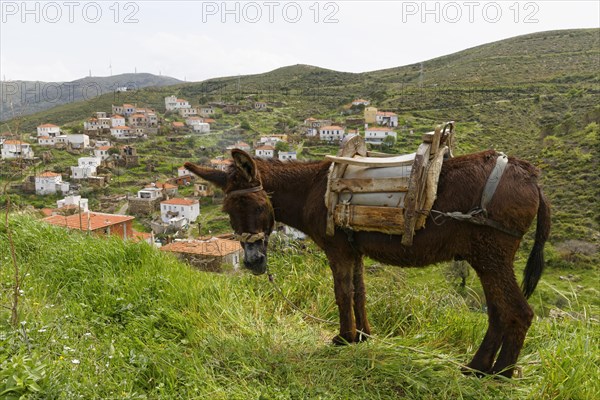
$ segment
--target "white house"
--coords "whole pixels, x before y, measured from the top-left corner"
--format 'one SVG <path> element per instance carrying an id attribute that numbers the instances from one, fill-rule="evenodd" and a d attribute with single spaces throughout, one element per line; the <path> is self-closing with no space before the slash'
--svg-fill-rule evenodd
<path id="1" fill-rule="evenodd" d="M 54 137 L 58 135 L 60 135 L 60 127 L 56 125 L 52 124 L 43 124 L 37 127 L 37 136 Z"/>
<path id="2" fill-rule="evenodd" d="M 44 146 L 52 146 L 56 144 L 57 139 L 56 137 L 46 136 L 38 136 L 38 144 Z"/>
<path id="3" fill-rule="evenodd" d="M 188 101 L 183 99 L 178 99 L 175 95 L 171 96 L 165 97 L 165 107 L 167 111 L 171 111 L 180 109 L 181 108 L 190 108 L 190 105 Z"/>
<path id="4" fill-rule="evenodd" d="M 109 156 L 109 150 L 113 147 L 111 146 L 102 146 L 98 147 L 95 147 L 93 151 L 94 153 L 94 157 L 99 158 L 103 161 L 107 159 Z"/>
<path id="5" fill-rule="evenodd" d="M 102 118 L 98 118 L 92 117 L 87 120 L 84 124 L 84 129 L 87 130 L 96 131 L 104 129 L 109 129 L 111 125 L 111 119 L 106 117 Z"/>
<path id="6" fill-rule="evenodd" d="M 169 223 L 173 221 L 178 221 L 182 218 L 186 218 L 188 222 L 195 222 L 200 213 L 200 205 L 199 201 L 195 199 L 179 198 L 174 198 L 160 202 L 160 205 L 162 222 Z"/>
<path id="7" fill-rule="evenodd" d="M 365 105 L 363 106 L 367 106 L 371 103 L 369 102 L 371 101 L 363 99 L 359 98 L 352 101 L 352 105 L 354 106 Z"/>
<path id="8" fill-rule="evenodd" d="M 79 195 L 71 195 L 57 201 L 57 208 L 61 209 L 60 208 L 72 206 L 79 207 L 83 213 L 88 211 L 88 199 L 83 198 Z"/>
<path id="9" fill-rule="evenodd" d="M 296 160 L 297 158 L 297 153 L 294 151 L 287 151 L 289 152 L 280 151 L 278 154 L 278 159 L 283 161 L 288 160 Z"/>
<path id="10" fill-rule="evenodd" d="M 117 126 L 111 128 L 111 135 L 116 138 L 119 139 L 125 138 L 132 137 L 134 130 L 127 126 Z"/>
<path id="11" fill-rule="evenodd" d="M 78 166 L 72 166 L 71 169 L 72 173 L 71 177 L 74 179 L 84 179 L 89 177 L 96 176 L 97 167 L 101 165 L 101 158 L 97 157 L 82 157 L 78 159 Z"/>
<path id="12" fill-rule="evenodd" d="M 390 128 L 386 127 L 372 127 L 365 129 L 365 142 L 377 145 L 383 143 L 386 138 L 391 136 L 395 140 L 397 137 L 397 133 Z"/>
<path id="13" fill-rule="evenodd" d="M 90 147 L 89 136 L 85 134 L 67 134 L 65 140 L 66 142 L 71 144 L 72 147 L 82 149 Z"/>
<path id="14" fill-rule="evenodd" d="M 195 132 L 200 133 L 206 133 L 210 132 L 210 124 L 206 123 L 202 118 L 194 116 L 193 116 L 186 118 L 186 125 L 190 126 Z"/>
<path id="15" fill-rule="evenodd" d="M 255 154 L 257 157 L 264 158 L 274 158 L 275 148 L 272 146 L 264 145 L 266 146 L 260 146 L 255 149 Z"/>
<path id="16" fill-rule="evenodd" d="M 7 139 L 2 143 L 1 158 L 4 159 L 30 159 L 34 158 L 34 153 L 29 143 L 18 140 Z"/>
<path id="17" fill-rule="evenodd" d="M 162 189 L 157 187 L 147 187 L 149 188 L 145 188 L 138 191 L 137 196 L 138 198 L 143 199 L 153 200 L 158 198 L 162 198 Z"/>
<path id="18" fill-rule="evenodd" d="M 185 168 L 185 167 L 182 166 L 178 168 L 178 177 L 189 176 L 194 176 L 190 171 Z"/>
<path id="19" fill-rule="evenodd" d="M 336 125 L 331 125 L 329 126 L 324 126 L 319 128 L 319 132 L 320 140 L 325 141 L 332 141 L 336 140 L 340 141 L 344 138 L 345 132 L 344 128 Z"/>
<path id="20" fill-rule="evenodd" d="M 238 149 L 248 152 L 251 150 L 251 146 L 245 142 L 239 141 L 234 144 L 226 147 L 227 150 Z"/>
<path id="21" fill-rule="evenodd" d="M 120 126 L 124 126 L 125 124 L 125 119 L 122 115 L 116 114 L 115 114 L 110 117 L 111 123 L 111 128 L 113 127 Z"/>
<path id="22" fill-rule="evenodd" d="M 62 182 L 62 175 L 53 172 L 47 171 L 35 176 L 35 190 L 37 195 L 55 194 L 60 191 L 61 192 L 68 192 L 69 188 L 69 182 Z"/>
<path id="23" fill-rule="evenodd" d="M 123 115 L 127 117 L 128 116 L 134 113 L 135 113 L 136 107 L 130 104 L 123 104 Z"/>
<path id="24" fill-rule="evenodd" d="M 377 124 L 392 127 L 397 127 L 398 125 L 398 115 L 392 112 L 377 111 L 376 116 L 376 120 Z"/>
<path id="25" fill-rule="evenodd" d="M 209 117 L 214 115 L 216 111 L 214 107 L 210 106 L 203 106 L 199 108 L 198 114 L 202 117 Z"/>
<path id="26" fill-rule="evenodd" d="M 179 108 L 178 111 L 179 115 L 184 118 L 186 118 L 190 116 L 194 116 L 198 115 L 198 109 L 195 107 L 190 107 L 188 108 Z"/>

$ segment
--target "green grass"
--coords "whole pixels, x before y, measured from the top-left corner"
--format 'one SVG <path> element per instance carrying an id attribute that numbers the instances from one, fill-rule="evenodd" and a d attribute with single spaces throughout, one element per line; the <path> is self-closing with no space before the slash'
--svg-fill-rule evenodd
<path id="1" fill-rule="evenodd" d="M 255 277 L 245 273 L 222 275 L 200 272 L 146 245 L 89 237 L 43 224 L 28 216 L 12 216 L 10 221 L 18 263 L 25 270 L 19 307 L 20 323 L 16 329 L 8 324 L 9 310 L 0 310 L 0 397 L 37 399 L 106 398 L 149 399 L 299 399 L 303 398 L 340 399 L 592 399 L 600 396 L 599 311 L 598 296 L 561 303 L 563 317 L 551 318 L 539 313 L 529 332 L 519 363 L 523 377 L 512 380 L 464 377 L 457 366 L 469 361 L 483 336 L 487 319 L 473 295 L 478 290 L 475 277 L 471 276 L 464 294 L 443 277 L 443 266 L 410 270 L 367 264 L 368 307 L 375 338 L 357 346 L 335 347 L 329 343 L 338 326 L 317 322 L 291 309 L 265 277 Z M 330 273 L 324 255 L 311 245 L 306 250 L 274 242 L 269 265 L 283 293 L 305 312 L 334 321 L 338 320 Z M 0 303 L 9 306 L 12 278 L 6 228 L 0 227 Z M 548 287 L 569 298 L 573 292 L 549 270 L 532 300 L 535 309 L 550 307 L 543 295 Z M 580 284 L 594 287 L 597 271 L 585 270 Z"/>

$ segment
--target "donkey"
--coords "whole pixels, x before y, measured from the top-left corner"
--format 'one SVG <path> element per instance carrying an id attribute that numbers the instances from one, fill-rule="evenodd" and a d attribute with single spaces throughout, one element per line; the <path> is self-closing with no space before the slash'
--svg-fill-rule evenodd
<path id="1" fill-rule="evenodd" d="M 478 350 L 464 371 L 479 374 L 498 374 L 511 377 L 527 332 L 533 318 L 533 312 L 526 300 L 533 292 L 541 276 L 544 265 L 543 248 L 550 231 L 550 213 L 549 206 L 537 182 L 539 172 L 530 163 L 511 157 L 494 195 L 487 207 L 487 215 L 496 227 L 475 224 L 448 218 L 442 223 L 429 215 L 425 227 L 416 232 L 412 246 L 401 246 L 401 236 L 372 232 L 354 232 L 351 242 L 346 232 L 337 228 L 333 237 L 326 234 L 327 211 L 324 199 L 330 165 L 330 161 L 280 161 L 255 158 L 236 148 L 232 152 L 233 163 L 226 172 L 203 167 L 187 162 L 185 168 L 220 188 L 226 193 L 222 209 L 230 216 L 230 222 L 244 250 L 244 265 L 256 275 L 266 273 L 268 240 L 276 220 L 306 233 L 326 254 L 333 274 L 335 298 L 339 311 L 340 333 L 332 339 L 336 345 L 364 341 L 371 332 L 366 310 L 363 256 L 391 265 L 416 267 L 457 259 L 467 260 L 480 278 L 486 298 L 488 315 L 488 329 Z M 441 212 L 468 212 L 479 205 L 486 182 L 495 165 L 496 153 L 491 150 L 444 160 L 439 180 L 437 198 L 432 208 Z M 514 274 L 513 261 L 523 235 L 537 215 L 535 241 L 524 272 L 523 292 L 519 287 Z"/>

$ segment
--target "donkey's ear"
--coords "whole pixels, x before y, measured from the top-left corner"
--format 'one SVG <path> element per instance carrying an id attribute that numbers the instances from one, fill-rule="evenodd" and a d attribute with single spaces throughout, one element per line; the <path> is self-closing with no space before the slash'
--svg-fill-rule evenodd
<path id="1" fill-rule="evenodd" d="M 223 171 L 213 169 L 199 166 L 190 162 L 186 162 L 184 165 L 185 168 L 196 175 L 212 183 L 218 187 L 224 189 L 227 183 L 227 173 Z"/>
<path id="2" fill-rule="evenodd" d="M 237 149 L 232 149 L 232 156 L 235 166 L 239 169 L 243 176 L 247 178 L 248 182 L 257 181 L 259 180 L 256 165 L 252 157 L 245 152 L 241 150 Z"/>

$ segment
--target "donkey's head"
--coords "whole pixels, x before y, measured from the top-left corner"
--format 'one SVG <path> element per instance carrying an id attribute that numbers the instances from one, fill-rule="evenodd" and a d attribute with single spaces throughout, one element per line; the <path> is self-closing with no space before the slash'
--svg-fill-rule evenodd
<path id="1" fill-rule="evenodd" d="M 188 170 L 214 184 L 224 190 L 225 194 L 223 209 L 229 216 L 231 225 L 244 250 L 244 266 L 257 275 L 266 272 L 268 239 L 274 227 L 274 212 L 269 198 L 263 188 L 259 172 L 253 159 L 243 151 L 234 148 L 232 152 L 233 163 L 228 172 L 220 171 L 202 167 L 188 162 L 184 164 Z"/>

